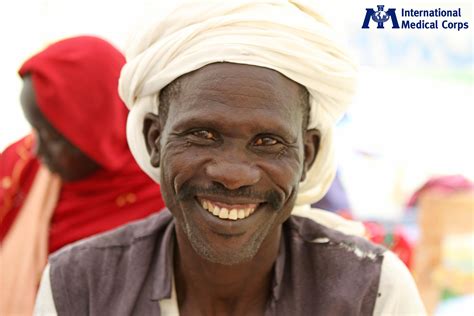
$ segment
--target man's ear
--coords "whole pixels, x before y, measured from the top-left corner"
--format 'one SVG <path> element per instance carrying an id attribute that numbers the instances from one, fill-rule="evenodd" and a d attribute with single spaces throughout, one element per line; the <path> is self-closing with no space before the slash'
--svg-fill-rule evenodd
<path id="1" fill-rule="evenodd" d="M 317 156 L 319 150 L 321 135 L 319 130 L 315 129 L 307 130 L 303 134 L 304 140 L 303 138 L 304 146 L 304 164 L 303 169 L 302 176 L 300 181 L 304 181 L 306 177 L 307 172 L 313 164 Z"/>
<path id="2" fill-rule="evenodd" d="M 158 168 L 160 165 L 160 147 L 161 129 L 161 125 L 160 120 L 158 116 L 152 113 L 147 113 L 144 118 L 143 133 L 145 139 L 147 150 L 150 156 L 150 162 L 152 166 Z"/>

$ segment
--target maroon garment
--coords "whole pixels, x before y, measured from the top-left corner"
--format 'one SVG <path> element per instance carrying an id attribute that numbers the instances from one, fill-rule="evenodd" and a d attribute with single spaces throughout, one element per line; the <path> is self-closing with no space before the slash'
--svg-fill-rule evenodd
<path id="1" fill-rule="evenodd" d="M 21 78 L 29 74 L 32 80 L 38 107 L 54 128 L 73 144 L 105 169 L 111 171 L 121 169 L 128 164 L 131 156 L 126 141 L 126 133 L 125 128 L 128 111 L 118 95 L 118 81 L 121 69 L 125 63 L 125 56 L 105 40 L 90 36 L 80 36 L 60 41 L 51 45 L 41 52 L 33 56 L 22 65 L 19 71 Z"/>
<path id="2" fill-rule="evenodd" d="M 69 243 L 147 216 L 162 209 L 164 205 L 159 186 L 138 167 L 128 148 L 125 132 L 128 111 L 119 97 L 117 89 L 120 72 L 125 60 L 124 56 L 109 43 L 99 38 L 88 36 L 81 36 L 60 41 L 48 47 L 24 63 L 19 72 L 21 76 L 30 75 L 32 79 L 38 106 L 51 125 L 73 144 L 100 165 L 100 170 L 83 179 L 63 184 L 57 205 L 54 211 L 50 228 L 49 251 L 52 252 Z M 7 148 L 0 156 L 0 179 L 2 183 L 0 190 L 0 242 L 5 237 L 18 214 L 28 193 L 39 166 L 39 162 L 32 152 L 34 139 L 30 135 Z"/>
<path id="3" fill-rule="evenodd" d="M 432 177 L 411 196 L 407 205 L 409 207 L 414 207 L 417 203 L 420 196 L 424 193 L 429 191 L 433 191 L 438 192 L 441 194 L 447 195 L 458 192 L 474 192 L 474 183 L 468 179 L 461 175 L 448 175 L 442 176 Z"/>
<path id="4" fill-rule="evenodd" d="M 68 247 L 50 257 L 50 272 L 51 288 L 56 309 L 59 315 L 161 315 L 159 301 L 171 297 L 173 272 L 173 252 L 175 240 L 175 221 L 170 212 L 166 210 L 159 214 Z M 286 316 L 291 315 L 372 315 L 377 297 L 384 249 L 361 238 L 347 235 L 320 225 L 309 219 L 295 216 L 291 216 L 283 225 L 282 241 L 274 269 L 272 293 L 265 312 L 265 316 L 278 315 Z"/>

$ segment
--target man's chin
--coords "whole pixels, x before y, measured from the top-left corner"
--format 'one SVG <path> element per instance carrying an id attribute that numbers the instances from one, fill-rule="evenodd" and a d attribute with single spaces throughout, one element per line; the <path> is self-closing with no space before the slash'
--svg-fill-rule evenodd
<path id="1" fill-rule="evenodd" d="M 227 265 L 233 265 L 247 262 L 256 256 L 265 240 L 273 228 L 279 225 L 279 221 L 283 210 L 275 210 L 270 207 L 268 203 L 260 203 L 248 217 L 236 220 L 222 219 L 211 213 L 208 206 L 197 198 L 183 200 L 175 209 L 180 209 L 178 223 L 192 247 L 195 253 L 204 259 L 212 263 Z"/>
<path id="2" fill-rule="evenodd" d="M 186 235 L 196 253 L 204 259 L 212 263 L 227 265 L 234 265 L 247 262 L 251 260 L 256 255 L 259 250 L 263 240 L 266 236 L 267 230 L 259 234 L 236 236 L 229 237 L 221 236 L 219 237 L 213 236 L 212 241 L 208 238 L 203 237 L 204 234 L 193 229 L 186 229 Z"/>
<path id="3" fill-rule="evenodd" d="M 250 261 L 254 257 L 256 253 L 245 253 L 248 255 L 242 255 L 246 252 L 238 251 L 240 252 L 232 251 L 221 252 L 209 251 L 201 251 L 202 249 L 198 250 L 194 249 L 202 258 L 211 263 L 215 264 L 219 264 L 228 266 L 240 264 Z"/>

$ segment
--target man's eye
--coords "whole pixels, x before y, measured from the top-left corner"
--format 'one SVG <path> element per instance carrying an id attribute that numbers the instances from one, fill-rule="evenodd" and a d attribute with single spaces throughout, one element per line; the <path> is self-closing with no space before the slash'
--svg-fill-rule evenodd
<path id="1" fill-rule="evenodd" d="M 198 131 L 193 131 L 192 134 L 193 135 L 197 137 L 209 140 L 215 140 L 216 138 L 213 132 L 206 130 L 196 130 Z"/>
<path id="2" fill-rule="evenodd" d="M 269 137 L 260 137 L 262 138 L 258 138 L 254 143 L 254 145 L 259 146 L 270 146 L 278 144 L 278 142 L 276 139 Z"/>

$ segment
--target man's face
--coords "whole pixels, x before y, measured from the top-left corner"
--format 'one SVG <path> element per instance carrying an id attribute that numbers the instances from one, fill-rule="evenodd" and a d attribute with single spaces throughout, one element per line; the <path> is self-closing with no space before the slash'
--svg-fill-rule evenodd
<path id="1" fill-rule="evenodd" d="M 319 135 L 311 137 L 303 133 L 302 87 L 275 71 L 260 67 L 226 63 L 208 65 L 182 78 L 180 92 L 170 100 L 167 122 L 161 123 L 155 136 L 148 138 L 152 164 L 161 168 L 161 189 L 166 203 L 197 253 L 214 263 L 233 264 L 249 260 L 256 254 L 265 238 L 280 228 L 282 223 L 289 217 L 297 195 L 298 185 L 316 154 Z M 153 124 L 159 125 L 159 119 L 155 119 Z"/>
<path id="2" fill-rule="evenodd" d="M 91 174 L 99 169 L 99 165 L 93 161 L 72 144 L 58 131 L 53 127 L 40 110 L 36 102 L 35 93 L 31 78 L 27 76 L 23 81 L 23 88 L 21 94 L 21 103 L 24 114 L 26 118 L 31 125 L 35 133 L 35 154 L 42 163 L 52 172 L 56 173 L 61 177 L 63 181 L 72 181 L 81 179 Z M 60 110 L 65 111 L 68 109 L 61 109 Z"/>

